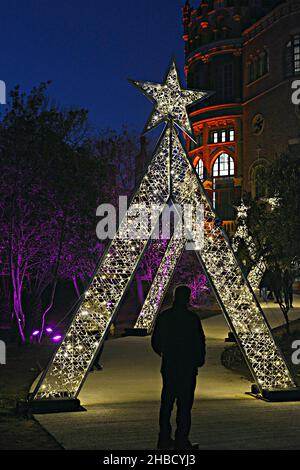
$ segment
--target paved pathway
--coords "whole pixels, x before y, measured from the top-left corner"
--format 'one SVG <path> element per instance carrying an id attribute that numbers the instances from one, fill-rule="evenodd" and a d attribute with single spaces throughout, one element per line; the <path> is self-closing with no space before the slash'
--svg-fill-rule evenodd
<path id="1" fill-rule="evenodd" d="M 124 338 L 108 342 L 102 357 L 104 371 L 91 373 L 79 397 L 88 412 L 45 415 L 36 416 L 40 423 L 67 449 L 155 449 L 161 383 L 159 371 L 159 358 L 152 353 L 149 338 Z M 200 443 L 200 449 L 300 449 L 300 403 L 268 403 L 251 398 L 244 394 L 250 389 L 250 383 L 239 375 L 223 368 L 220 362 L 220 355 L 224 348 L 224 342 L 228 329 L 222 315 L 202 321 L 207 336 L 208 354 L 206 366 L 200 371 L 193 414 L 192 438 Z M 273 327 L 282 324 L 282 315 L 269 303 L 265 312 Z M 291 315 L 291 319 L 300 318 L 300 298 L 296 302 L 297 307 Z"/>

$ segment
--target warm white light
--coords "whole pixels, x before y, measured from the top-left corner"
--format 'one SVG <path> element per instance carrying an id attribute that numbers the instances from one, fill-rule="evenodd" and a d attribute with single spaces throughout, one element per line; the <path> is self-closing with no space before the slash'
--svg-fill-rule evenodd
<path id="1" fill-rule="evenodd" d="M 235 255 L 212 209 L 203 187 L 190 163 L 174 128 L 169 124 L 159 143 L 158 148 L 149 166 L 146 174 L 132 201 L 132 205 L 145 204 L 147 208 L 166 205 L 170 196 L 175 204 L 204 204 L 205 229 L 204 246 L 201 251 L 196 253 L 218 294 L 224 314 L 230 323 L 250 366 L 256 381 L 265 389 L 279 389 L 295 386 L 285 362 L 278 349 L 260 308 L 242 273 Z M 147 245 L 147 240 L 123 240 L 117 234 L 126 230 L 126 221 L 120 224 L 119 230 L 103 259 L 66 336 L 59 346 L 54 358 L 42 377 L 34 393 L 34 399 L 50 399 L 66 397 L 75 397 L 83 382 L 101 343 L 109 330 L 112 321 L 131 281 Z M 153 125 L 153 120 L 160 120 L 174 111 L 174 119 L 178 122 L 183 119 L 182 106 L 197 98 L 199 94 L 186 93 L 176 104 L 169 100 L 180 98 L 176 71 L 176 78 L 172 66 L 166 84 L 154 86 L 153 84 L 138 82 L 138 86 L 153 97 L 158 102 L 148 126 Z M 172 240 L 169 244 L 158 273 L 143 310 L 141 324 L 151 325 L 156 315 L 171 275 L 182 252 L 182 240 Z M 73 345 L 72 354 L 65 355 L 71 344 Z M 170 178 L 172 178 L 172 194 L 170 194 Z M 170 158 L 170 144 L 172 144 L 172 158 Z M 170 159 L 172 163 L 171 174 L 169 164 Z M 145 220 L 145 234 L 148 228 Z"/>

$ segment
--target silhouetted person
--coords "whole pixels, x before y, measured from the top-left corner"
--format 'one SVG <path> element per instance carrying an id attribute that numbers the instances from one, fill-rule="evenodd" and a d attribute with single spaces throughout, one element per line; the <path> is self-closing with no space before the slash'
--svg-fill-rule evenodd
<path id="1" fill-rule="evenodd" d="M 173 307 L 160 313 L 157 318 L 152 337 L 152 346 L 154 351 L 162 357 L 161 371 L 163 382 L 159 423 L 160 429 L 158 444 L 159 449 L 168 449 L 174 447 L 180 449 L 188 449 L 193 447 L 189 440 L 189 434 L 191 426 L 191 410 L 193 405 L 198 367 L 203 367 L 205 360 L 205 337 L 200 320 L 197 315 L 187 308 L 191 294 L 190 288 L 186 286 L 178 286 L 175 291 Z M 177 405 L 177 415 L 176 419 L 177 429 L 175 435 L 175 443 L 171 437 L 172 429 L 170 423 L 172 411 L 175 400 Z"/>
<path id="2" fill-rule="evenodd" d="M 271 273 L 271 281 L 276 303 L 282 304 L 282 276 L 280 268 L 277 265 L 274 270 Z"/>
<path id="3" fill-rule="evenodd" d="M 291 272 L 287 269 L 284 271 L 283 278 L 283 290 L 284 294 L 285 302 L 287 309 L 292 308 L 293 308 L 293 286 L 294 278 Z"/>
<path id="4" fill-rule="evenodd" d="M 261 294 L 262 300 L 265 302 L 267 302 L 268 296 L 268 290 L 272 289 L 271 288 L 271 281 L 270 274 L 269 270 L 266 270 L 263 275 L 259 286 Z"/>

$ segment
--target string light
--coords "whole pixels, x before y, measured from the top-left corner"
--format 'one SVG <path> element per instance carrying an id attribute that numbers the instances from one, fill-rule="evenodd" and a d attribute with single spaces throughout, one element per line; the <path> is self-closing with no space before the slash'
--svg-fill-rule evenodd
<path id="1" fill-rule="evenodd" d="M 204 244 L 200 251 L 196 251 L 199 260 L 203 266 L 217 295 L 225 316 L 230 324 L 257 383 L 264 389 L 281 389 L 295 387 L 295 383 L 277 346 L 261 309 L 241 270 L 236 257 L 219 223 L 203 188 L 191 164 L 173 127 L 176 122 L 182 125 L 186 114 L 187 99 L 198 99 L 199 95 L 184 94 L 179 85 L 176 67 L 172 64 L 166 83 L 162 85 L 138 82 L 137 85 L 156 102 L 156 107 L 148 126 L 167 117 L 172 113 L 173 123 L 166 128 L 144 178 L 132 201 L 133 205 L 145 204 L 147 208 L 166 205 L 171 197 L 174 203 L 181 205 L 190 204 L 204 206 Z M 94 360 L 96 354 L 106 335 L 146 248 L 148 239 L 124 239 L 118 236 L 119 233 L 132 233 L 134 226 L 130 218 L 125 217 L 103 260 L 65 337 L 61 343 L 51 363 L 42 376 L 33 394 L 34 399 L 50 399 L 70 397 L 76 397 Z M 139 318 L 139 324 L 149 326 L 154 320 L 170 279 L 183 250 L 183 240 L 173 237 L 170 241 L 147 299 Z M 143 228 L 148 232 L 148 222 L 142 219 Z M 170 169 L 172 173 L 172 192 L 170 195 Z M 193 218 L 193 229 L 200 229 Z M 156 223 L 161 213 L 157 211 Z M 172 155 L 170 155 L 170 142 L 172 146 Z"/>
<path id="2" fill-rule="evenodd" d="M 250 234 L 247 226 L 247 222 L 249 207 L 245 205 L 244 201 L 241 201 L 241 205 L 237 207 L 237 216 L 238 226 L 232 241 L 232 247 L 237 254 L 241 241 L 243 241 L 249 252 L 250 257 L 255 260 L 258 258 L 257 250 L 253 238 Z M 252 288 L 255 290 L 259 289 L 260 283 L 264 273 L 266 271 L 267 267 L 263 257 L 260 257 L 258 260 L 250 270 L 248 274 L 248 280 Z"/>

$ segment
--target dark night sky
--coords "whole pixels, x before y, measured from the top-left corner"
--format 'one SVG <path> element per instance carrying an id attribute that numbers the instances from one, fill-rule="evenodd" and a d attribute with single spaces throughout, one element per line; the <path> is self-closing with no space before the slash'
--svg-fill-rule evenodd
<path id="1" fill-rule="evenodd" d="M 89 109 L 91 122 L 97 128 L 113 127 L 118 128 L 124 123 L 140 132 L 143 127 L 151 109 L 151 105 L 135 88 L 128 84 L 127 78 L 157 81 L 162 81 L 171 57 L 175 55 L 183 75 L 184 56 L 182 34 L 182 14 L 181 9 L 185 0 L 13 0 L 1 2 L 0 53 L 0 79 L 5 80 L 9 90 L 19 83 L 23 89 L 28 90 L 33 86 L 50 78 L 53 82 L 49 94 L 62 106 L 72 105 Z"/>

